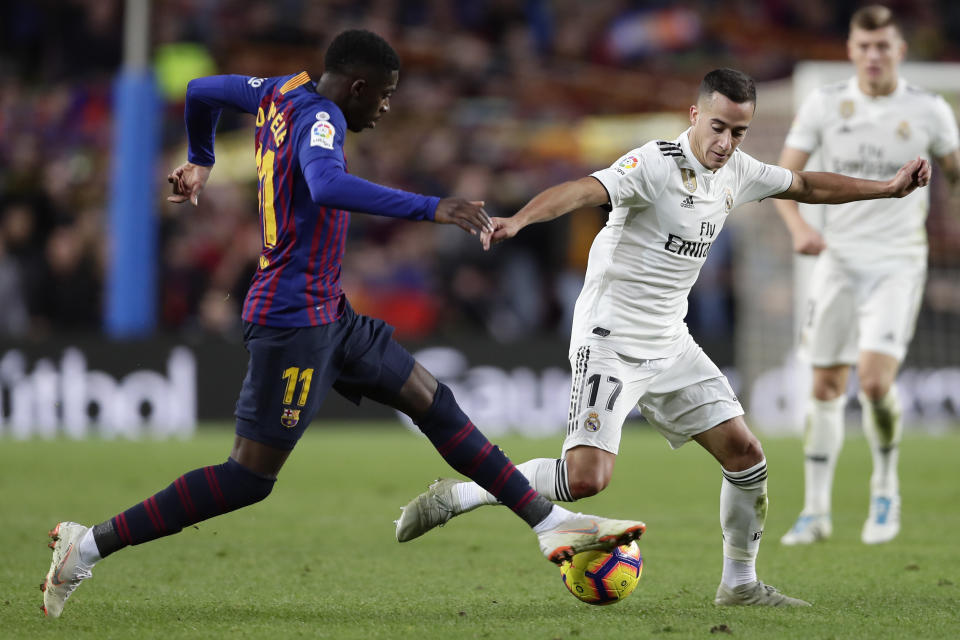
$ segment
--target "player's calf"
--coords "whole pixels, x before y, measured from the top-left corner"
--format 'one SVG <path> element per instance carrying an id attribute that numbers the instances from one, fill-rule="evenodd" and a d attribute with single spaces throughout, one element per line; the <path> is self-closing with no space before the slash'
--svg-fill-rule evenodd
<path id="1" fill-rule="evenodd" d="M 448 387 L 439 382 L 433 402 L 427 413 L 416 422 L 418 426 L 449 465 L 481 486 L 532 526 L 542 521 L 552 508 L 553 504 L 532 488 L 524 475 L 518 471 L 511 461 L 477 429 L 460 408 Z"/>

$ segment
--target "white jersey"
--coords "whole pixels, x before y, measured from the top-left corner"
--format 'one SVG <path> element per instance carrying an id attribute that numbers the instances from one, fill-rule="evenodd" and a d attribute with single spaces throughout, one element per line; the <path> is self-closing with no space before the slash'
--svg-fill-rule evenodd
<path id="1" fill-rule="evenodd" d="M 597 234 L 590 251 L 585 282 L 575 307 L 571 344 L 601 343 L 620 354 L 643 359 L 667 357 L 679 351 L 686 333 L 687 297 L 728 214 L 734 206 L 786 191 L 792 182 L 792 173 L 780 167 L 764 164 L 737 149 L 724 167 L 714 172 L 701 165 L 690 150 L 687 130 L 674 142 L 652 141 L 624 155 L 609 168 L 591 174 L 607 189 L 612 209 L 605 227 Z"/>
<path id="2" fill-rule="evenodd" d="M 899 78 L 895 91 L 891 95 L 871 97 L 861 91 L 855 78 L 816 89 L 804 102 L 797 114 L 785 142 L 786 147 L 810 153 L 820 150 L 823 170 L 866 179 L 885 180 L 892 178 L 903 164 L 917 157 L 930 158 L 948 155 L 960 146 L 957 124 L 951 109 L 941 97 L 918 88 Z M 826 207 L 822 232 L 829 250 L 836 255 L 850 257 L 861 263 L 881 261 L 894 256 L 926 256 L 925 221 L 929 204 L 929 189 L 918 189 L 905 198 L 860 201 Z"/>

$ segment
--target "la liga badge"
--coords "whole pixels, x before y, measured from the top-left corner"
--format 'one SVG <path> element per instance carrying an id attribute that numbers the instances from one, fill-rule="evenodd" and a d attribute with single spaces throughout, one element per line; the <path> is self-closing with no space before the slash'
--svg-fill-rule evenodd
<path id="1" fill-rule="evenodd" d="M 328 120 L 319 120 L 311 127 L 310 147 L 318 146 L 323 148 L 332 150 L 334 146 L 334 140 L 336 132 L 334 125 Z"/>

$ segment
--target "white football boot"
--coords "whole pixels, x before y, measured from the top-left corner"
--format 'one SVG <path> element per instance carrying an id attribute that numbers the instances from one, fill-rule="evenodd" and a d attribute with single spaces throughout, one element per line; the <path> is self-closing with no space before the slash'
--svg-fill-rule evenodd
<path id="1" fill-rule="evenodd" d="M 79 556 L 79 543 L 88 530 L 88 527 L 72 522 L 60 522 L 48 534 L 52 540 L 48 545 L 53 551 L 51 564 L 44 583 L 40 586 L 43 593 L 43 611 L 47 617 L 60 617 L 66 600 L 82 581 L 91 577 L 91 566 L 82 563 Z"/>
<path id="2" fill-rule="evenodd" d="M 717 591 L 714 604 L 720 606 L 741 606 L 739 605 L 782 607 L 799 607 L 812 606 L 808 602 L 782 594 L 775 588 L 758 580 L 750 583 L 731 588 L 721 583 Z"/>
<path id="3" fill-rule="evenodd" d="M 396 539 L 400 542 L 406 542 L 422 535 L 435 527 L 442 526 L 453 517 L 462 513 L 460 502 L 455 486 L 460 483 L 459 479 L 441 478 L 431 484 L 426 491 L 415 498 L 403 508 L 400 518 L 395 521 L 396 527 Z"/>
<path id="4" fill-rule="evenodd" d="M 801 513 L 794 525 L 780 540 L 781 544 L 789 546 L 810 544 L 828 539 L 832 534 L 832 522 L 829 514 L 811 514 Z"/>
<path id="5" fill-rule="evenodd" d="M 879 544 L 889 542 L 897 536 L 900 530 L 900 495 L 887 496 L 874 494 L 871 498 L 869 515 L 862 530 L 861 539 L 864 544 Z"/>
<path id="6" fill-rule="evenodd" d="M 639 538 L 644 533 L 646 526 L 643 522 L 611 519 L 578 513 L 553 528 L 538 534 L 540 549 L 547 558 L 558 565 L 569 560 L 578 553 L 590 550 L 608 550 L 618 546 L 627 544 Z"/>

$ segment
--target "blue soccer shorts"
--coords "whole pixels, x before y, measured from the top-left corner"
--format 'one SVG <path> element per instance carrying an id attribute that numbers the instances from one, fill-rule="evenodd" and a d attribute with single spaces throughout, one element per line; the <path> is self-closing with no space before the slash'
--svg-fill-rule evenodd
<path id="1" fill-rule="evenodd" d="M 244 342 L 249 354 L 248 368 L 236 405 L 237 435 L 284 450 L 292 449 L 316 414 L 331 387 L 357 405 L 365 395 L 379 399 L 395 397 L 412 371 L 415 361 L 411 354 L 392 338 L 393 327 L 381 320 L 358 314 L 347 303 L 341 317 L 329 324 L 310 327 L 286 328 L 244 323 Z"/>

